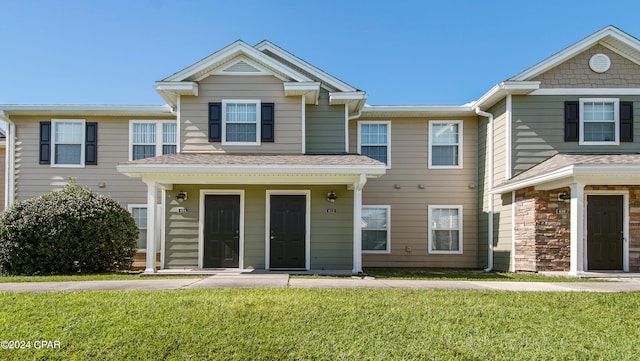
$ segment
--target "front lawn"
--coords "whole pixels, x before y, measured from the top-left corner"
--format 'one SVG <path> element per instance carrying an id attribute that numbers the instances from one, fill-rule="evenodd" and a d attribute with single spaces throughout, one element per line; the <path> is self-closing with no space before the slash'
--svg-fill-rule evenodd
<path id="1" fill-rule="evenodd" d="M 390 279 L 417 280 L 444 280 L 467 281 L 502 281 L 525 282 L 603 282 L 603 280 L 597 280 L 585 278 L 581 278 L 558 276 L 549 276 L 536 273 L 518 272 L 499 272 L 497 271 L 487 272 L 480 270 L 456 269 L 435 269 L 413 268 L 368 268 L 364 270 L 366 275 L 377 278 Z"/>
<path id="2" fill-rule="evenodd" d="M 640 326 L 640 293 L 554 293 L 372 289 L 203 289 L 171 291 L 113 291 L 58 293 L 0 293 L 0 341 L 60 341 L 60 347 L 48 349 L 0 349 L 0 359 L 13 360 L 45 359 L 110 360 L 184 360 L 201 359 L 224 360 L 535 360 L 570 359 L 636 360 L 640 352 L 638 333 Z"/>

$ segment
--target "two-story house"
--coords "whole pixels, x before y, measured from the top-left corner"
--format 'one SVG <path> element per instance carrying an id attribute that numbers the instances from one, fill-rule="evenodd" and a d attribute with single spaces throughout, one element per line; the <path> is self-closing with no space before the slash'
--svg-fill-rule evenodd
<path id="1" fill-rule="evenodd" d="M 472 103 L 452 106 L 366 106 L 366 93 L 330 75 L 268 41 L 251 46 L 239 40 L 154 85 L 167 106 L 128 106 L 0 105 L 0 118 L 7 122 L 6 205 L 60 188 L 72 176 L 80 184 L 111 195 L 130 209 L 140 228 L 139 246 L 147 272 L 163 269 L 349 270 L 357 274 L 365 267 L 446 267 L 536 271 L 555 270 L 576 273 L 592 270 L 640 271 L 640 156 L 634 142 L 634 104 L 640 100 L 640 41 L 615 28 L 609 26 L 498 85 Z"/>

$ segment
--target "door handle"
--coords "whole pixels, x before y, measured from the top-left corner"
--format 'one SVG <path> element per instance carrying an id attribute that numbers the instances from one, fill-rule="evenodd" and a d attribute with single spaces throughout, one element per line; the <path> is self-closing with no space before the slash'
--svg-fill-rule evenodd
<path id="1" fill-rule="evenodd" d="M 271 237 L 270 235 L 270 239 L 273 240 L 276 238 L 276 237 L 272 235 Z"/>

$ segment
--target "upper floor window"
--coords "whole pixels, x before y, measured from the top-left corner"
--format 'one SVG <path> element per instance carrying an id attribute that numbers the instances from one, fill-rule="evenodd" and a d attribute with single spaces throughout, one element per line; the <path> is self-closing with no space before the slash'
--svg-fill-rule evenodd
<path id="1" fill-rule="evenodd" d="M 223 143 L 250 144 L 259 144 L 260 134 L 260 123 L 261 115 L 259 111 L 260 107 L 260 100 L 228 100 L 223 102 L 222 113 L 223 120 L 222 125 Z"/>
<path id="2" fill-rule="evenodd" d="M 391 123 L 388 121 L 363 121 L 358 123 L 358 153 L 380 161 L 386 164 L 388 169 L 391 167 L 391 148 L 390 144 L 391 140 L 391 131 L 390 133 Z"/>
<path id="3" fill-rule="evenodd" d="M 53 132 L 53 142 L 52 147 L 53 161 L 53 165 L 75 165 L 80 166 L 84 164 L 85 149 L 84 145 L 85 137 L 85 120 L 52 120 Z"/>
<path id="4" fill-rule="evenodd" d="M 454 254 L 462 254 L 462 206 L 450 206 L 430 205 L 428 208 L 429 229 L 428 246 L 429 253 Z"/>
<path id="5" fill-rule="evenodd" d="M 618 145 L 622 142 L 633 142 L 633 102 L 625 102 L 615 98 L 582 98 L 577 101 L 569 101 L 565 102 L 565 141 L 578 141 L 580 145 Z"/>
<path id="6" fill-rule="evenodd" d="M 462 168 L 462 143 L 463 125 L 462 121 L 429 121 L 429 168 Z"/>
<path id="7" fill-rule="evenodd" d="M 177 126 L 175 121 L 158 121 L 132 120 L 130 123 L 130 137 L 131 141 L 130 152 L 130 159 L 135 160 L 167 154 L 175 154 L 177 150 Z"/>
<path id="8" fill-rule="evenodd" d="M 362 235 L 362 253 L 390 253 L 390 206 L 363 206 L 361 219 Z"/>

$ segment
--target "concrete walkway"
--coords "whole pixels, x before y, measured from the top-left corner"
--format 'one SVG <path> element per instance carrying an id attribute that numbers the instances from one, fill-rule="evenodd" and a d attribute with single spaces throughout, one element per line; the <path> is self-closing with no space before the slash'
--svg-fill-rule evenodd
<path id="1" fill-rule="evenodd" d="M 135 280 L 49 282 L 5 283 L 0 283 L 0 291 L 17 292 L 57 292 L 107 290 L 166 290 L 212 288 L 387 288 L 424 290 L 431 289 L 464 290 L 525 291 L 552 292 L 580 291 L 593 292 L 640 292 L 640 278 L 628 278 L 616 279 L 616 282 L 514 282 L 480 281 L 420 280 L 397 280 L 351 277 L 301 278 L 290 278 L 288 274 L 255 274 L 221 273 L 199 279 L 192 278 L 178 279 L 167 279 L 160 277 L 153 277 Z"/>

